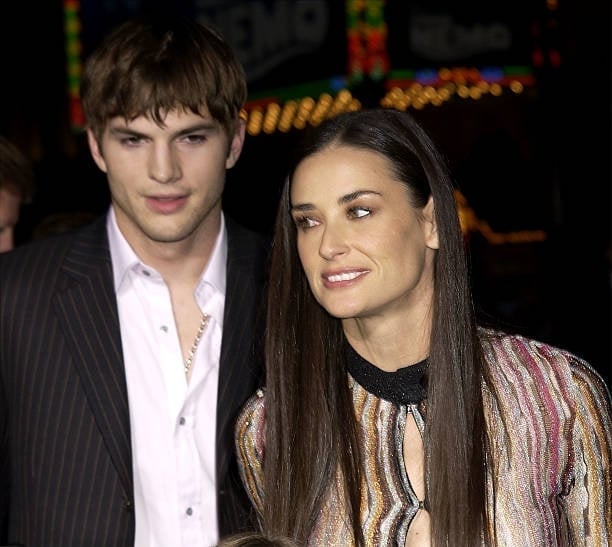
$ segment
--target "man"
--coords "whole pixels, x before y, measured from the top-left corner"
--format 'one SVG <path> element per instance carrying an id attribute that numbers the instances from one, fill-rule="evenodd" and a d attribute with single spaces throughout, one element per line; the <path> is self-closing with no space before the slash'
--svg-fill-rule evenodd
<path id="1" fill-rule="evenodd" d="M 239 159 L 246 132 L 240 113 L 246 97 L 245 75 L 232 50 L 215 32 L 195 22 L 166 16 L 161 20 L 132 20 L 112 31 L 85 62 L 81 91 L 90 151 L 97 166 L 106 174 L 112 199 L 109 214 L 76 232 L 25 245 L 2 257 L 0 267 L 0 511 L 8 517 L 6 541 L 33 546 L 152 546 L 169 547 L 214 545 L 221 536 L 249 528 L 250 507 L 237 472 L 232 440 L 235 416 L 244 401 L 260 384 L 261 365 L 257 355 L 260 297 L 268 248 L 263 237 L 240 226 L 221 211 L 226 172 Z"/>
<path id="2" fill-rule="evenodd" d="M 21 205 L 31 201 L 34 191 L 34 176 L 30 160 L 14 144 L 4 137 L 0 136 L 0 253 L 13 249 L 15 244 L 15 227 L 19 219 Z"/>

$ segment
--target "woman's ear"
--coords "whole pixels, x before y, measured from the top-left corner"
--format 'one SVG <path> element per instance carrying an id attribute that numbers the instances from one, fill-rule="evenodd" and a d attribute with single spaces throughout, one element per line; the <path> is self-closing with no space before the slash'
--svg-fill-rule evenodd
<path id="1" fill-rule="evenodd" d="M 439 249 L 439 243 L 437 227 L 433 197 L 430 196 L 427 203 L 423 209 L 422 212 L 423 229 L 426 246 L 432 249 Z"/>

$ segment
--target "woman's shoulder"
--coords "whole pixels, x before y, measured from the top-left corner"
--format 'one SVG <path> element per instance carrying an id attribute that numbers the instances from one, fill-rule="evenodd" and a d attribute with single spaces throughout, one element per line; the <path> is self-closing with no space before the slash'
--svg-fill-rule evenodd
<path id="1" fill-rule="evenodd" d="M 265 387 L 260 387 L 249 397 L 243 406 L 239 414 L 238 422 L 245 421 L 252 421 L 253 419 L 258 420 L 263 419 L 265 407 L 265 394 L 266 390 Z"/>
<path id="2" fill-rule="evenodd" d="M 259 452 L 263 451 L 264 432 L 265 420 L 265 387 L 257 389 L 257 390 L 246 402 L 243 406 L 238 416 L 236 423 L 236 442 L 239 444 L 249 444 Z"/>
<path id="3" fill-rule="evenodd" d="M 235 430 L 235 444 L 238 467 L 241 479 L 254 506 L 260 514 L 263 503 L 263 469 L 265 434 L 265 389 L 260 388 L 247 400 L 238 417 Z"/>
<path id="4" fill-rule="evenodd" d="M 514 334 L 492 329 L 480 328 L 479 334 L 490 379 L 494 379 L 496 384 L 530 385 L 539 391 L 543 389 L 558 389 L 562 392 L 575 392 L 576 389 L 599 393 L 605 398 L 610 396 L 607 386 L 601 375 L 589 362 L 572 352 L 557 346 L 520 334 Z"/>
<path id="5" fill-rule="evenodd" d="M 479 334 L 485 358 L 490 368 L 501 367 L 505 369 L 517 368 L 523 370 L 541 370 L 545 367 L 560 373 L 565 372 L 571 374 L 573 369 L 592 368 L 590 364 L 580 357 L 569 351 L 545 342 L 520 334 L 510 333 L 495 329 L 481 328 Z"/>

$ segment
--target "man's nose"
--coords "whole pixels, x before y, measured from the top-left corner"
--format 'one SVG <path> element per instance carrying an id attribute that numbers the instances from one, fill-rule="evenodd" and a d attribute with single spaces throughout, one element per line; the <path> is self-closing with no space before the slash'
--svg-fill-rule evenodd
<path id="1" fill-rule="evenodd" d="M 161 144 L 154 147 L 149 159 L 149 176 L 158 182 L 165 184 L 173 182 L 179 179 L 181 175 L 181 167 L 175 151 L 173 151 L 172 147 L 166 144 Z"/>

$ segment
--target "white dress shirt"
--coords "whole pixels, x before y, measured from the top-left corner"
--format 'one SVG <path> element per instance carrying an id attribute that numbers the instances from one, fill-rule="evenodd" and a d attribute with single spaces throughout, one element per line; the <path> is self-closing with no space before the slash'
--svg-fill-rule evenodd
<path id="1" fill-rule="evenodd" d="M 227 236 L 223 217 L 212 255 L 195 292 L 195 298 L 202 312 L 208 314 L 210 318 L 194 356 L 190 382 L 186 382 L 182 352 L 176 327 L 168 287 L 158 272 L 140 261 L 119 230 L 112 207 L 108 215 L 107 225 L 118 306 L 129 403 L 133 465 L 136 532 L 135 547 L 210 547 L 218 542 L 215 457 L 217 391 L 226 281 Z"/>

